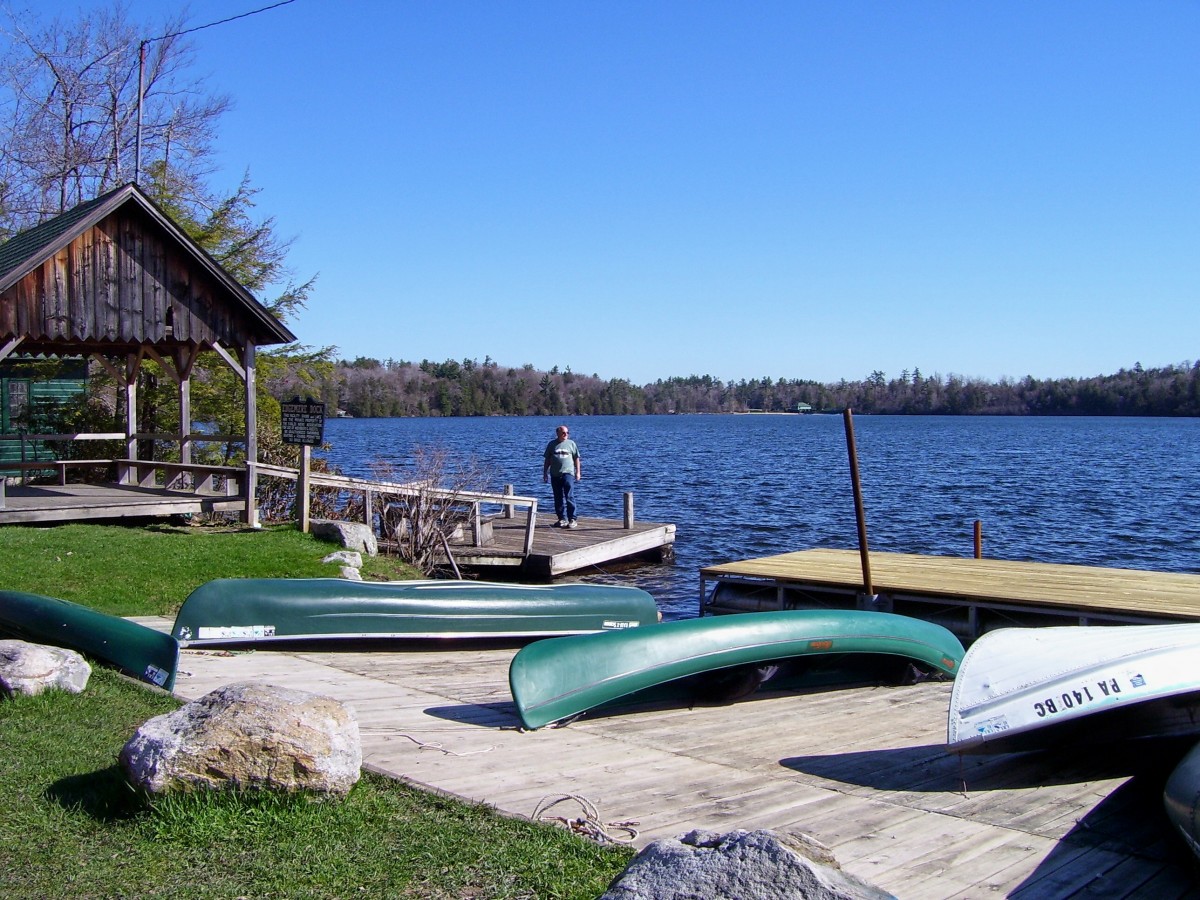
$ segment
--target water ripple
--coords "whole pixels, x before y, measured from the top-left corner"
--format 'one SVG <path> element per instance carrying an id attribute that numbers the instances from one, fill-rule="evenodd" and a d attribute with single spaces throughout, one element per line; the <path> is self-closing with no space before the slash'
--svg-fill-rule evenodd
<path id="1" fill-rule="evenodd" d="M 982 521 L 984 554 L 996 558 L 1192 572 L 1200 572 L 1200 422 L 1194 419 L 856 417 L 854 430 L 872 550 L 968 557 L 973 551 L 974 521 Z M 841 416 L 658 416 L 567 418 L 584 459 L 584 481 L 579 485 L 581 514 L 620 519 L 623 492 L 633 492 L 637 519 L 678 524 L 675 564 L 639 567 L 595 578 L 639 584 L 654 594 L 669 617 L 696 614 L 700 566 L 812 547 L 857 548 L 857 534 L 843 424 Z M 348 474 L 370 477 L 373 460 L 411 472 L 414 446 L 446 448 L 458 461 L 473 458 L 495 477 L 494 490 L 511 482 L 518 493 L 550 499 L 541 479 L 541 452 L 557 421 L 543 418 L 330 420 L 326 427 L 330 461 Z"/>

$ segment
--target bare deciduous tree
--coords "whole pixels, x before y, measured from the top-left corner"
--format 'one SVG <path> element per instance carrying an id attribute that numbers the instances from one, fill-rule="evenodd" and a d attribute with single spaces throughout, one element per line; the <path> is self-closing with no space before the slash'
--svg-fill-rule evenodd
<path id="1" fill-rule="evenodd" d="M 488 480 L 487 474 L 474 457 L 452 460 L 450 452 L 443 447 L 418 447 L 413 449 L 413 464 L 408 473 L 398 475 L 390 464 L 377 462 L 371 465 L 373 477 L 380 480 L 399 481 L 421 485 L 426 489 L 398 495 L 381 495 L 376 500 L 381 533 L 396 544 L 400 558 L 428 574 L 438 566 L 447 564 L 445 549 L 458 529 L 467 527 L 470 517 L 471 501 L 465 494 L 483 491 Z"/>
<path id="2" fill-rule="evenodd" d="M 27 25 L 28 19 L 5 9 L 0 34 L 0 109 L 9 127 L 0 132 L 0 239 L 133 179 L 138 134 L 139 60 L 144 50 L 141 80 L 141 160 L 164 162 L 173 170 L 199 176 L 208 175 L 216 123 L 229 104 L 228 98 L 206 90 L 203 78 L 191 74 L 193 50 L 179 32 L 185 29 L 183 17 L 177 15 L 152 26 L 131 23 L 122 4 L 69 21 L 57 18 L 44 25 Z"/>

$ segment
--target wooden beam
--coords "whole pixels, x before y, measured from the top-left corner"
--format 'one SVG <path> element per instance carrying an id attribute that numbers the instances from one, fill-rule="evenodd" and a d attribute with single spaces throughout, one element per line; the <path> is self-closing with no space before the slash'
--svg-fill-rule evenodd
<path id="1" fill-rule="evenodd" d="M 239 378 L 245 380 L 246 376 L 246 369 L 231 353 L 218 342 L 214 341 L 211 348 L 238 374 Z"/>
<path id="2" fill-rule="evenodd" d="M 19 336 L 11 339 L 0 349 L 0 361 L 2 361 L 8 357 L 24 339 L 24 336 Z"/>
<path id="3" fill-rule="evenodd" d="M 168 362 L 150 345 L 142 345 L 142 352 L 144 356 L 148 356 L 160 366 L 160 367 L 175 384 L 179 384 L 180 380 L 180 376 L 175 369 L 174 361 Z"/>
<path id="4" fill-rule="evenodd" d="M 96 362 L 110 374 L 118 385 L 122 387 L 126 384 L 126 378 L 124 373 L 109 360 L 105 357 L 97 353 L 93 353 L 90 358 Z"/>

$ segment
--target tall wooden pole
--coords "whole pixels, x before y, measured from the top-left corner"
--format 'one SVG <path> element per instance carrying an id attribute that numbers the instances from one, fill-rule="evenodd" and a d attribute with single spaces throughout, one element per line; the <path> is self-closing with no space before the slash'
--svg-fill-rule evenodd
<path id="1" fill-rule="evenodd" d="M 856 446 L 851 408 L 844 410 L 844 421 L 850 470 L 854 496 L 856 518 L 864 587 L 864 593 L 869 596 L 874 595 L 870 565 L 865 512 L 858 466 Z"/>

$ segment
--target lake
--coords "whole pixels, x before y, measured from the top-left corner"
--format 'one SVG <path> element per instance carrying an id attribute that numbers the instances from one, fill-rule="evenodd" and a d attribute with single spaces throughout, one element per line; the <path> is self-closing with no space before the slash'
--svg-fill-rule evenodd
<path id="1" fill-rule="evenodd" d="M 549 486 L 541 482 L 542 450 L 560 421 L 567 423 L 583 457 L 583 480 L 578 487 L 579 515 L 621 519 L 623 492 L 633 492 L 637 519 L 678 524 L 674 564 L 641 566 L 618 573 L 581 574 L 586 580 L 633 582 L 654 594 L 667 618 L 694 616 L 698 608 L 699 567 L 812 547 L 855 549 L 858 543 L 844 423 L 841 415 L 750 415 L 535 418 L 333 419 L 324 428 L 330 450 L 317 452 L 345 474 L 371 478 L 373 461 L 393 466 L 398 480 L 413 475 L 413 447 L 442 450 L 464 465 L 472 462 L 489 477 L 479 488 L 497 491 L 511 483 L 517 494 L 538 497 L 541 516 L 554 514 Z M 933 555 L 972 556 L 975 520 L 982 521 L 984 555 L 993 558 L 1200 573 L 1200 419 L 864 416 L 853 417 L 870 549 Z"/>

